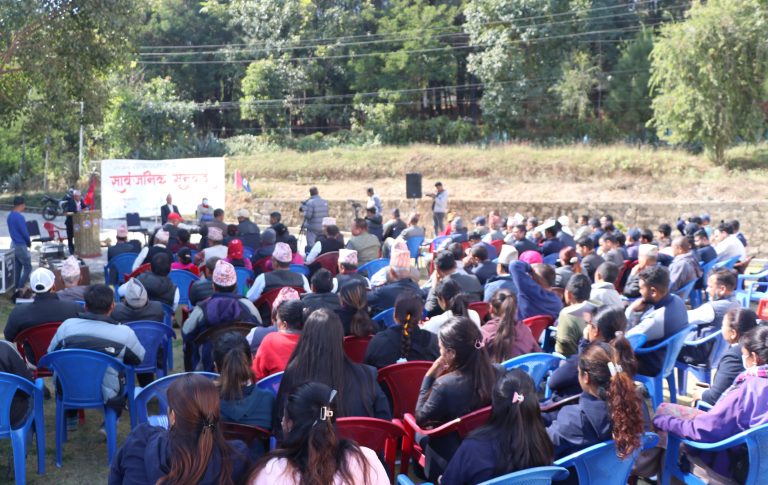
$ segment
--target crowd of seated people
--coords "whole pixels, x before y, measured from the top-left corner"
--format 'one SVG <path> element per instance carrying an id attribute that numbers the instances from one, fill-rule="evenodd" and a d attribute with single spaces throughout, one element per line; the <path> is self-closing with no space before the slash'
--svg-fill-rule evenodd
<path id="1" fill-rule="evenodd" d="M 61 268 L 64 286 L 57 288 L 52 272 L 41 268 L 30 275 L 34 301 L 15 306 L 5 326 L 5 338 L 12 342 L 22 331 L 53 320 L 62 322 L 48 349 L 86 348 L 107 353 L 130 365 L 140 364 L 146 351 L 127 322 L 142 320 L 165 322 L 168 308 L 178 314 L 187 370 L 218 372 L 216 381 L 192 375 L 181 378 L 168 389 L 169 430 L 143 424 L 132 431 L 111 463 L 110 483 L 391 483 L 378 452 L 342 438 L 332 424 L 340 417 L 393 419 L 392 391 L 377 380 L 380 369 L 417 360 L 431 363 L 416 383 L 418 398 L 412 411 L 415 424 L 428 430 L 490 405 L 490 419 L 463 439 L 455 432 L 435 438 L 417 434 L 414 438 L 425 454 L 424 467 L 416 466 L 416 476 L 446 484 L 475 483 L 514 471 L 543 465 L 596 443 L 614 439 L 618 457 L 635 456 L 643 431 L 657 430 L 703 441 L 715 441 L 768 421 L 768 405 L 764 399 L 768 337 L 753 311 L 739 307 L 735 271 L 724 268 L 704 274 L 702 266 L 709 261 L 747 260 L 744 237 L 736 221 L 723 222 L 713 229 L 701 216 L 682 223 L 676 236 L 672 224 L 621 231 L 611 216 L 579 218 L 579 227 L 569 228 L 567 218 L 540 221 L 493 213 L 475 218 L 472 232 L 461 217 L 453 217 L 442 246 L 426 250 L 427 263 L 417 266 L 406 243 L 410 237 L 425 237 L 416 213 L 401 221 L 399 210 L 383 222 L 379 209 L 349 223 L 352 236 L 345 242 L 335 219 L 323 218 L 323 231 L 306 253 L 297 251 L 297 240 L 279 220 L 261 232 L 246 210 L 237 211 L 238 225 L 226 225 L 223 211 L 213 213 L 213 223 L 201 229 L 201 245 L 192 244 L 174 215 L 137 254 L 133 269 L 149 268 L 124 282 L 112 282 L 118 293 L 106 285 L 83 285 L 73 302 L 76 260 Z M 727 349 L 717 365 L 711 387 L 694 395 L 715 407 L 688 415 L 665 403 L 659 410 L 649 409 L 636 377 L 660 374 L 666 350 L 635 355 L 628 338 L 644 335 L 646 348 L 660 344 L 695 323 L 690 341 L 721 330 Z M 504 369 L 503 362 L 550 348 L 565 358 L 546 380 L 552 395 L 545 399 L 541 388 L 521 369 Z M 225 440 L 220 423 L 233 422 L 261 427 L 277 438 L 275 450 Z M 678 293 L 696 280 L 709 299 L 697 308 L 689 308 Z M 126 405 L 113 375 L 104 379 L 105 404 L 122 411 Z M 733 477 L 734 469 L 700 457 L 686 457 L 707 473 Z M 682 351 L 678 361 L 699 366 L 709 359 L 707 348 Z M 171 271 L 187 271 L 196 276 L 184 293 L 175 285 Z M 368 343 L 359 361 L 346 352 L 346 337 Z M 258 387 L 258 380 L 283 372 L 276 394 Z M 356 272 L 360 265 L 385 256 L 385 267 L 374 274 Z M 553 331 L 535 333 L 526 320 L 546 316 Z M 249 328 L 225 332 L 201 343 L 201 334 L 233 324 Z M 318 258 L 333 251 L 339 253 L 335 268 L 318 265 Z M 237 278 L 242 268 L 251 272 L 244 289 Z M 1 369 L 28 377 L 9 361 Z M 68 427 L 77 428 L 76 414 L 68 412 Z M 152 460 L 142 458 L 144 450 L 156 450 Z M 180 305 L 181 292 L 189 301 Z"/>

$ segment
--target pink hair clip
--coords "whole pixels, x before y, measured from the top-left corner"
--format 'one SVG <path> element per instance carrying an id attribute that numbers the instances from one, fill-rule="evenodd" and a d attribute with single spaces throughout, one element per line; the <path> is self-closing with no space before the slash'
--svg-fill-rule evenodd
<path id="1" fill-rule="evenodd" d="M 512 397 L 512 403 L 520 403 L 524 401 L 524 395 L 516 392 L 515 391 Z"/>
<path id="2" fill-rule="evenodd" d="M 481 340 L 476 340 L 474 344 L 474 347 L 478 350 L 482 349 L 485 345 L 483 341 Z"/>

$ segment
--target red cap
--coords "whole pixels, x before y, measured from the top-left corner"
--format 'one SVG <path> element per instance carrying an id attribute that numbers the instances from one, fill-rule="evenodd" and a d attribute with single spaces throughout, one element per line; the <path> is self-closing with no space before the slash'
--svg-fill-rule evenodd
<path id="1" fill-rule="evenodd" d="M 234 239 L 229 242 L 228 247 L 228 258 L 233 259 L 243 259 L 243 253 L 244 253 L 242 241 L 238 239 Z"/>

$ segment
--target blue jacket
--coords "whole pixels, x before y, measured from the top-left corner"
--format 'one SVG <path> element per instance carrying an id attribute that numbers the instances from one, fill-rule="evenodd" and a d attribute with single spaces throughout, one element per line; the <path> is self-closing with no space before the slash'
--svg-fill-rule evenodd
<path id="1" fill-rule="evenodd" d="M 561 241 L 556 238 L 548 239 L 543 242 L 542 249 L 542 255 L 546 256 L 550 254 L 559 254 L 560 250 L 565 247 Z"/>
<path id="2" fill-rule="evenodd" d="M 626 335 L 645 334 L 647 338 L 646 347 L 655 346 L 679 331 L 683 330 L 688 324 L 688 316 L 685 304 L 679 297 L 673 294 L 667 294 L 664 298 L 641 314 L 627 309 L 628 330 Z M 638 374 L 652 376 L 658 375 L 661 370 L 666 351 L 663 349 L 647 354 L 638 355 Z"/>
<path id="3" fill-rule="evenodd" d="M 471 272 L 477 277 L 481 284 L 485 285 L 486 282 L 496 275 L 496 266 L 490 260 L 486 260 L 481 263 L 473 268 Z"/>
<path id="4" fill-rule="evenodd" d="M 421 290 L 418 285 L 408 278 L 396 281 L 382 286 L 371 292 L 368 296 L 368 303 L 371 308 L 374 315 L 390 308 L 394 307 L 395 301 L 400 294 L 407 292 L 411 292 L 420 296 L 422 295 Z"/>
<path id="5" fill-rule="evenodd" d="M 532 270 L 531 266 L 526 262 L 517 260 L 510 263 L 509 268 L 510 275 L 517 289 L 518 303 L 517 317 L 521 320 L 538 315 L 549 315 L 556 319 L 563 306 L 561 299 L 554 293 L 543 288 L 535 282 L 529 274 Z"/>
<path id="6" fill-rule="evenodd" d="M 516 241 L 512 244 L 517 250 L 520 255 L 527 251 L 532 251 L 541 252 L 539 247 L 533 242 L 526 238 L 521 239 L 523 240 Z"/>
<path id="7" fill-rule="evenodd" d="M 547 432 L 554 445 L 556 458 L 560 458 L 595 444 L 612 439 L 612 426 L 607 403 L 592 395 L 585 392 L 580 395 L 579 404 L 566 406 L 554 413 L 547 413 L 542 416 L 547 425 Z"/>
<path id="8" fill-rule="evenodd" d="M 510 275 L 499 275 L 491 278 L 485 283 L 483 301 L 490 302 L 491 299 L 496 291 L 503 288 L 517 294 L 517 288 L 514 281 Z"/>
<path id="9" fill-rule="evenodd" d="M 737 344 L 730 347 L 723 355 L 719 363 L 711 385 L 702 395 L 702 400 L 712 405 L 714 405 L 725 391 L 733 384 L 737 376 L 745 371 L 742 361 L 741 345 Z"/>
<path id="10" fill-rule="evenodd" d="M 26 245 L 28 248 L 31 244 L 30 237 L 26 224 L 26 221 L 23 215 L 17 211 L 11 211 L 7 217 L 7 223 L 12 243 L 15 245 Z"/>
<path id="11" fill-rule="evenodd" d="M 163 428 L 150 426 L 149 424 L 141 424 L 130 432 L 123 446 L 112 460 L 108 484 L 113 485 L 138 485 L 153 484 L 170 471 L 171 452 L 169 438 L 169 431 Z M 242 441 L 227 441 L 233 451 L 227 454 L 232 463 L 232 477 L 234 483 L 239 483 L 246 476 L 248 465 L 248 449 Z M 202 485 L 214 485 L 218 483 L 222 465 L 222 459 L 220 453 L 214 452 L 210 457 L 206 472 L 198 483 Z"/>

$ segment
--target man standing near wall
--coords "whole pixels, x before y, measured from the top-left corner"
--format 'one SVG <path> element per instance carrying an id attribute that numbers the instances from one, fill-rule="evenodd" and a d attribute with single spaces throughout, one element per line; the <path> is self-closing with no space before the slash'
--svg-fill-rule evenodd
<path id="1" fill-rule="evenodd" d="M 307 248 L 311 248 L 314 244 L 318 236 L 322 234 L 323 230 L 322 220 L 329 215 L 328 202 L 320 197 L 317 187 L 312 186 L 309 190 L 310 198 L 302 203 L 301 209 L 304 215 L 304 220 L 303 224 L 306 231 L 306 244 Z"/>
<path id="2" fill-rule="evenodd" d="M 444 188 L 442 183 L 438 181 L 435 184 L 436 192 L 427 194 L 427 196 L 433 198 L 432 210 L 433 212 L 433 224 L 436 237 L 438 235 L 444 230 L 444 221 L 448 206 L 448 193 Z"/>

